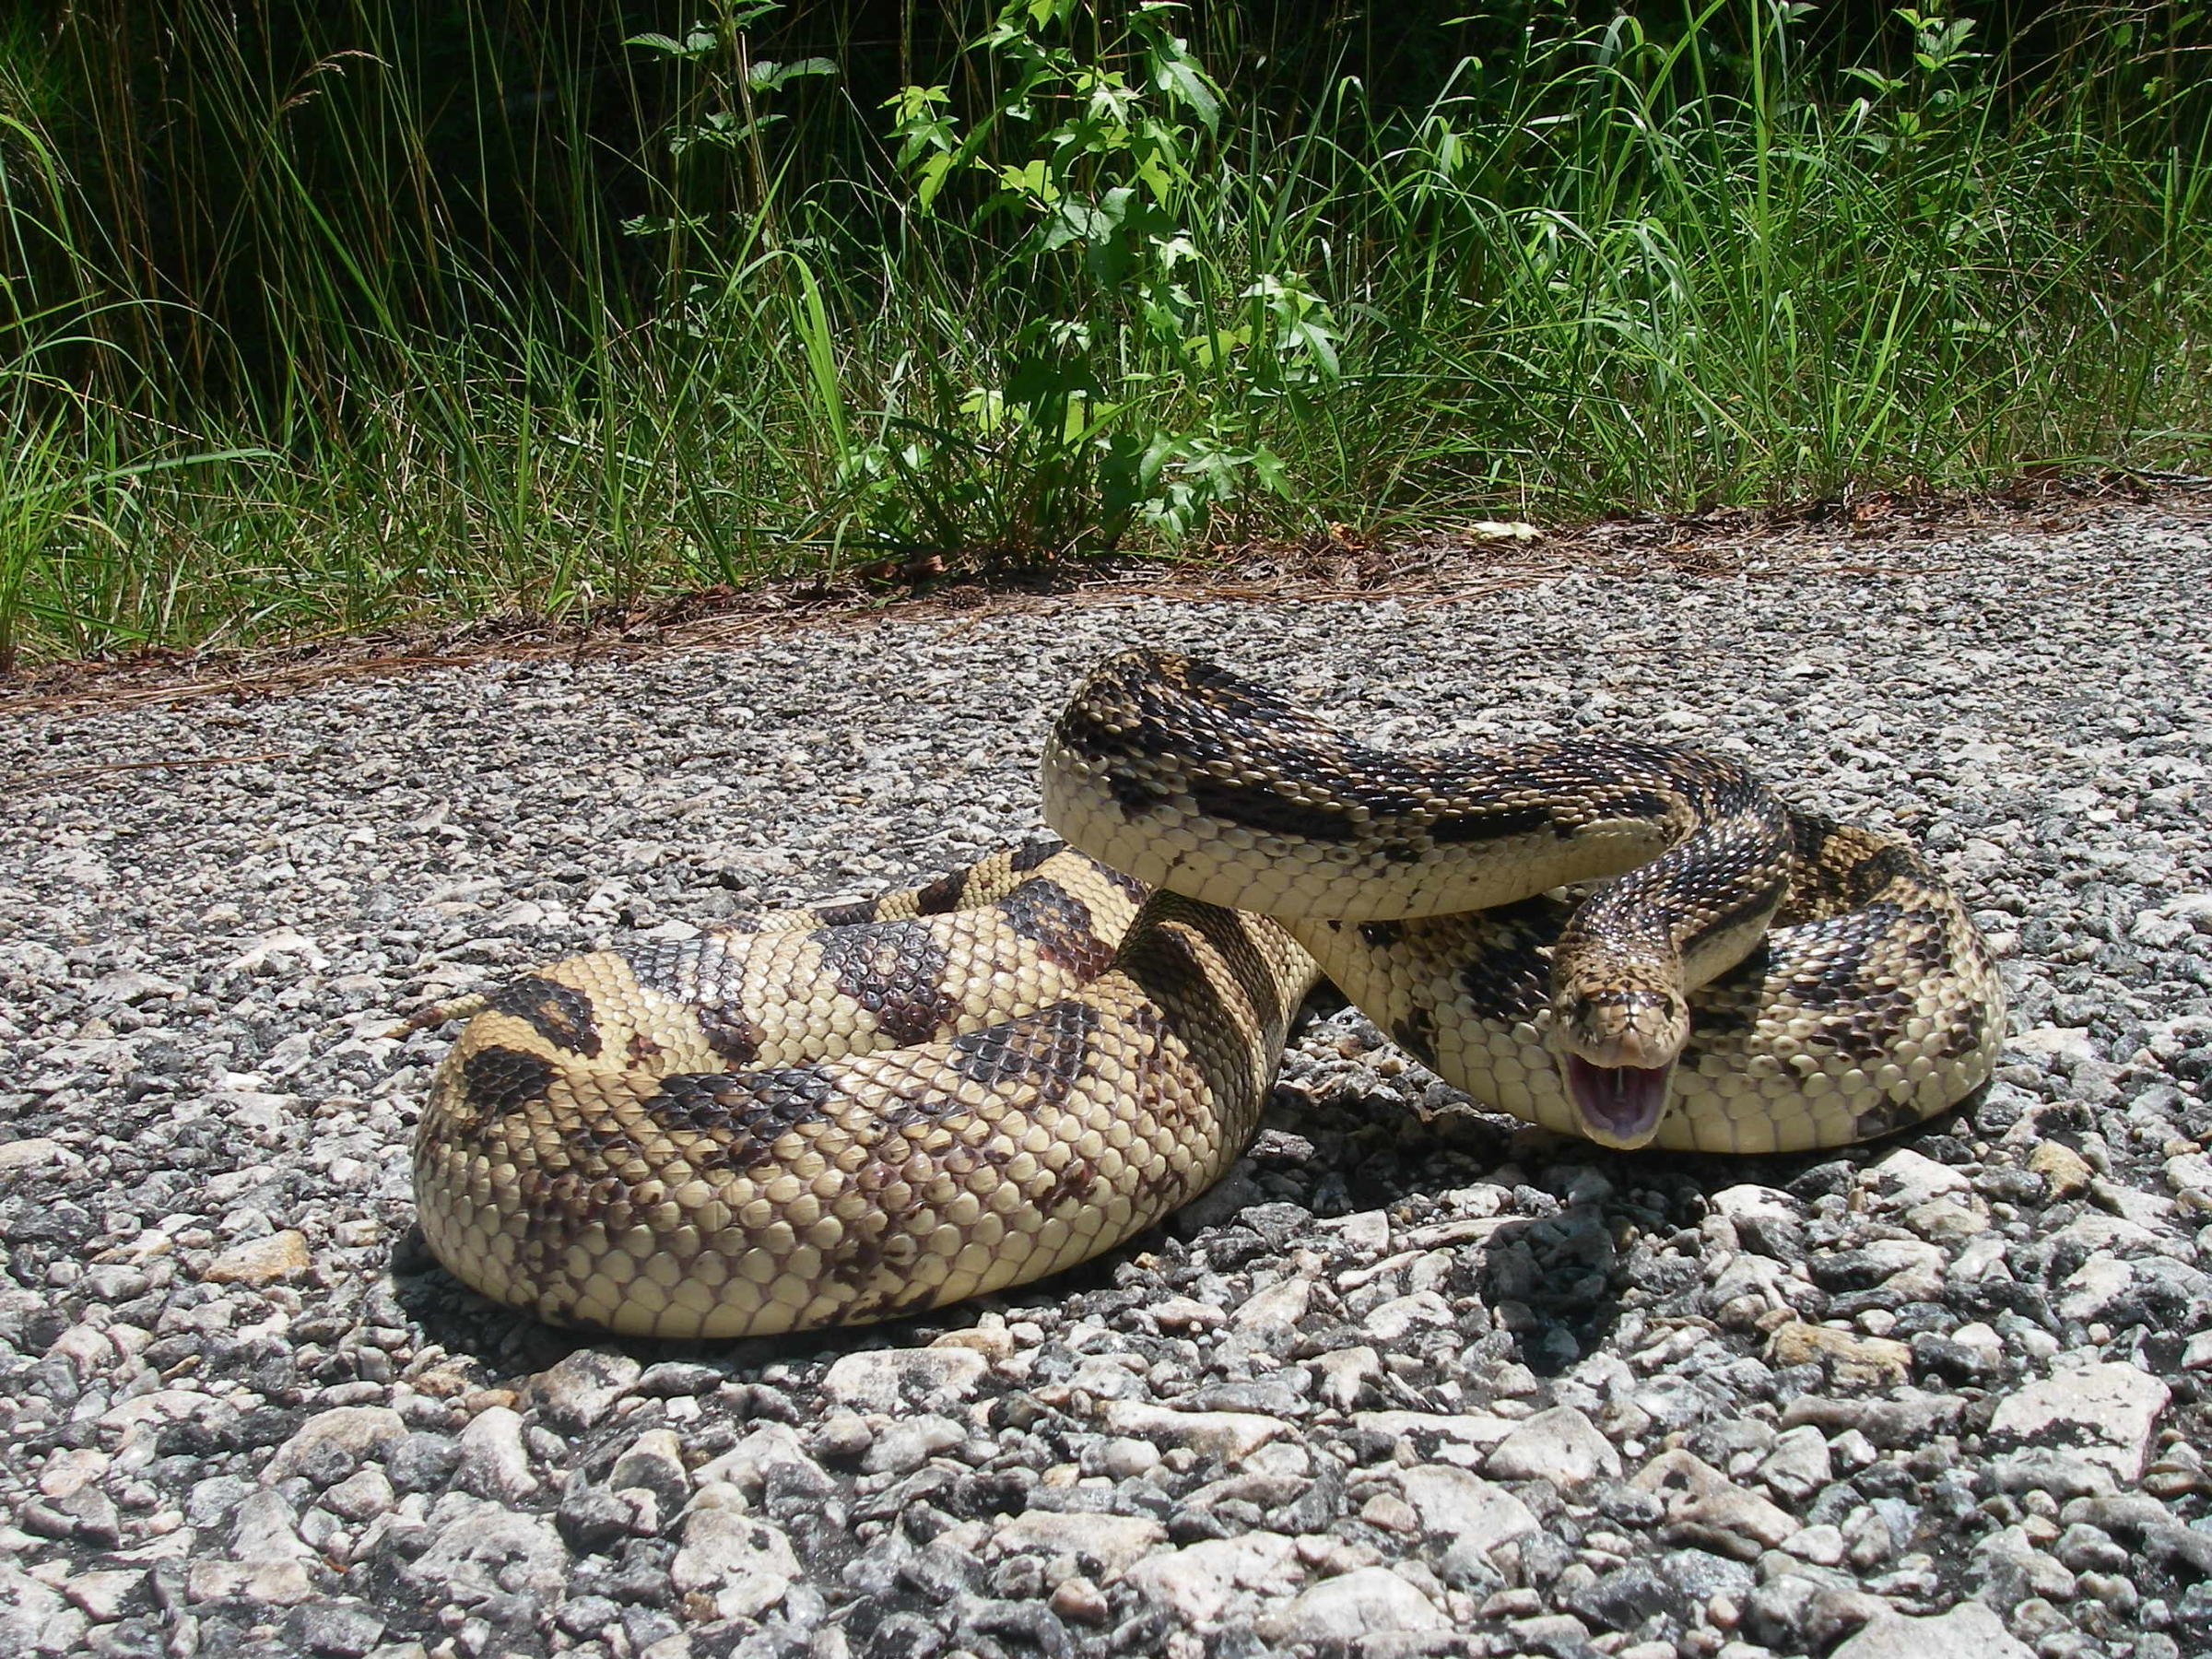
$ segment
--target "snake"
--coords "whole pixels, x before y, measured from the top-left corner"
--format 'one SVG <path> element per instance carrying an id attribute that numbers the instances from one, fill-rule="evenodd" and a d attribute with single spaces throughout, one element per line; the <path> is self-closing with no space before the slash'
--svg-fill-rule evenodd
<path id="1" fill-rule="evenodd" d="M 1777 1154 L 1886 1136 L 1958 1105 L 1989 1077 L 2004 1036 L 2005 997 L 1990 948 L 1960 899 L 1907 841 L 1788 806 L 1733 757 L 1628 737 L 1544 738 L 1431 756 L 1364 747 L 1287 698 L 1206 660 L 1140 647 L 1099 664 L 1055 718 L 1043 748 L 1042 835 L 922 886 L 871 900 L 774 913 L 570 958 L 416 1014 L 402 1032 L 468 1018 L 434 1074 L 415 1137 L 415 1194 L 424 1241 L 464 1285 L 554 1324 L 686 1340 L 769 1335 L 895 1318 L 1028 1283 L 1114 1249 L 1215 1185 L 1256 1136 L 1294 1019 L 1325 977 L 1408 1054 L 1480 1105 L 1608 1149 Z"/>

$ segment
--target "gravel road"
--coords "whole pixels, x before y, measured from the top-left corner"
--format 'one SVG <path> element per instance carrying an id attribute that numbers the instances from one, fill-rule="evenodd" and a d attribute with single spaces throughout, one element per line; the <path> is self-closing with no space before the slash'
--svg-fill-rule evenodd
<path id="1" fill-rule="evenodd" d="M 1618 1659 L 2212 1654 L 2212 532 L 2184 512 L 2134 507 L 2060 531 L 1963 530 L 1902 546 L 1806 537 L 1727 571 L 1565 575 L 1464 604 L 1084 601 L 897 619 L 616 662 L 507 661 L 298 692 L 11 716 L 0 740 L 0 1653 L 114 1655 L 573 1655 L 599 1659 L 1519 1654 Z M 1312 700 L 1371 742 L 1424 747 L 1585 731 L 1672 737 L 1745 754 L 1799 803 L 1914 835 L 1959 884 L 2007 962 L 2015 1039 L 1994 1085 L 1962 1112 L 1882 1145 L 1792 1159 L 1613 1156 L 1473 1112 L 1349 1009 L 1319 1009 L 1301 1030 L 1259 1143 L 1225 1186 L 1135 1246 L 1044 1285 L 879 1329 L 682 1350 L 564 1336 L 463 1293 L 412 1236 L 408 1141 L 444 1033 L 383 1034 L 422 1002 L 541 960 L 792 900 L 904 884 L 1031 829 L 1034 759 L 1050 712 L 1088 664 L 1136 639 L 1204 652 Z"/>

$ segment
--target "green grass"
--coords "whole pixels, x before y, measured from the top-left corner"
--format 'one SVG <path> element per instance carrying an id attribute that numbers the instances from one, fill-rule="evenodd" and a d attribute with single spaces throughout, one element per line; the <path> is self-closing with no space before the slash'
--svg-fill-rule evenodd
<path id="1" fill-rule="evenodd" d="M 2045 65 L 2025 92 L 1952 21 L 1902 17 L 1888 68 L 1814 65 L 1770 7 L 1714 5 L 1649 38 L 1634 20 L 1528 33 L 1505 55 L 1467 61 L 1425 108 L 1380 108 L 1352 81 L 1293 100 L 1245 74 L 1212 79 L 1168 8 L 1005 15 L 962 60 L 888 110 L 853 108 L 824 63 L 768 64 L 728 13 L 699 33 L 629 45 L 616 59 L 646 140 L 611 189 L 579 91 L 541 100 L 544 63 L 454 116 L 391 14 L 278 75 L 219 9 L 183 0 L 203 45 L 190 112 L 146 129 L 141 94 L 102 83 L 97 40 L 0 41 L 0 664 L 156 644 L 243 643 L 518 609 L 553 614 L 923 550 L 976 568 L 1297 533 L 1335 520 L 1372 529 L 1811 500 L 1858 488 L 1972 488 L 2027 467 L 2203 465 L 2212 421 L 2212 165 L 2201 103 L 2151 77 L 2160 42 L 2119 41 Z"/>

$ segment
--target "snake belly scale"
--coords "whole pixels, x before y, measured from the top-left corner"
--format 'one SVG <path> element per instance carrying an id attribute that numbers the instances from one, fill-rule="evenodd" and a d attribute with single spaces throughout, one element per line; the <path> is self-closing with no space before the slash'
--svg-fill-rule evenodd
<path id="1" fill-rule="evenodd" d="M 1535 743 L 1430 759 L 1363 749 L 1276 696 L 1202 662 L 1144 650 L 1102 664 L 1062 712 L 1045 747 L 1044 814 L 1059 834 L 909 892 L 574 958 L 413 1018 L 410 1027 L 473 1016 L 439 1068 L 417 1134 L 416 1190 L 424 1235 L 441 1262 L 468 1286 L 553 1322 L 670 1338 L 761 1335 L 884 1319 L 1027 1282 L 1113 1248 L 1215 1183 L 1252 1139 L 1297 1007 L 1324 972 L 1412 1053 L 1483 1104 L 1606 1145 L 1752 1152 L 1834 1146 L 1886 1133 L 1951 1106 L 1987 1078 L 2003 1032 L 2003 994 L 1985 945 L 1956 897 L 1902 841 L 1789 809 L 1728 759 L 1618 739 Z"/>

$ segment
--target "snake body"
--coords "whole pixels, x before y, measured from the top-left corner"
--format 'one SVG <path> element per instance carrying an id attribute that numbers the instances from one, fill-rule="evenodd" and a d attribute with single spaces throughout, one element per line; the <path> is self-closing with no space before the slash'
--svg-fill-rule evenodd
<path id="1" fill-rule="evenodd" d="M 424 1234 L 448 1269 L 477 1289 L 554 1322 L 677 1338 L 757 1335 L 883 1319 L 1030 1281 L 1111 1249 L 1214 1184 L 1254 1135 L 1290 1021 L 1323 973 L 1413 1054 L 1487 1105 L 1604 1144 L 1747 1152 L 1835 1146 L 1883 1134 L 1949 1107 L 1986 1079 L 2003 1033 L 2003 998 L 1988 949 L 1958 899 L 1904 842 L 1787 808 L 1729 759 L 1627 740 L 1539 742 L 1429 760 L 1360 748 L 1278 698 L 1204 663 L 1139 651 L 1103 664 L 1062 712 L 1045 748 L 1044 813 L 1060 834 L 906 893 L 571 959 L 409 1021 L 475 1016 L 439 1068 L 417 1136 L 416 1189 Z"/>

